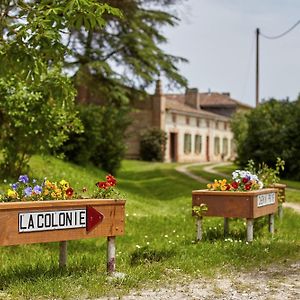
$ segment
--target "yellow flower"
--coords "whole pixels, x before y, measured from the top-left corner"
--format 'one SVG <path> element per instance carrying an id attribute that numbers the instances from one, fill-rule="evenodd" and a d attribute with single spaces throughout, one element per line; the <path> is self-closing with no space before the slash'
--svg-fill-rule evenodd
<path id="1" fill-rule="evenodd" d="M 47 189 L 44 190 L 44 194 L 46 197 L 49 193 L 49 190 Z"/>
<path id="2" fill-rule="evenodd" d="M 51 189 L 52 188 L 52 184 L 48 179 L 47 181 L 46 179 L 45 184 L 46 187 Z"/>
<path id="3" fill-rule="evenodd" d="M 55 199 L 57 197 L 55 192 L 52 192 L 51 195 L 51 197 Z"/>
<path id="4" fill-rule="evenodd" d="M 59 183 L 65 191 L 67 189 L 69 188 L 69 183 L 65 180 L 61 180 Z"/>
<path id="5" fill-rule="evenodd" d="M 8 197 L 15 198 L 17 198 L 18 195 L 16 191 L 9 189 L 7 192 Z"/>
<path id="6" fill-rule="evenodd" d="M 210 189 L 212 188 L 212 184 L 208 183 L 210 184 L 207 184 L 207 188 Z"/>

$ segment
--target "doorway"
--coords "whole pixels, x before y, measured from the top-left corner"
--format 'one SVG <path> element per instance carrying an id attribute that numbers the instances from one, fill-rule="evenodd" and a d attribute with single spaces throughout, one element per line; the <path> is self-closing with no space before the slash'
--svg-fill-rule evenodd
<path id="1" fill-rule="evenodd" d="M 170 158 L 171 162 L 177 162 L 178 158 L 178 153 L 177 149 L 178 145 L 177 146 L 178 140 L 178 134 L 173 132 L 171 132 L 170 135 Z"/>
<path id="2" fill-rule="evenodd" d="M 209 136 L 207 136 L 206 139 L 206 161 L 210 161 L 210 153 L 209 155 L 210 151 L 210 147 L 209 149 L 210 141 Z"/>

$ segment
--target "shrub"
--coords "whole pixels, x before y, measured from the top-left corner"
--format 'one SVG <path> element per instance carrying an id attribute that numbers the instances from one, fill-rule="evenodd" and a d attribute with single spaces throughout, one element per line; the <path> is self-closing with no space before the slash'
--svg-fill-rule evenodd
<path id="1" fill-rule="evenodd" d="M 107 106 L 103 106 L 92 104 L 87 105 L 78 105 L 79 117 L 84 127 L 84 132 L 79 134 L 72 134 L 67 142 L 63 146 L 61 149 L 67 159 L 79 164 L 86 164 L 90 162 L 95 165 L 100 167 L 111 174 L 115 174 L 119 168 L 122 160 L 125 154 L 125 131 L 129 123 L 129 119 L 127 116 L 127 108 L 118 108 L 112 105 Z"/>
<path id="2" fill-rule="evenodd" d="M 160 129 L 156 128 L 150 128 L 142 134 L 140 142 L 140 156 L 142 160 L 149 161 L 163 161 L 165 152 L 167 137 L 166 133 Z"/>
<path id="3" fill-rule="evenodd" d="M 9 79 L 0 79 L 0 148 L 2 151 L 3 159 L 0 170 L 6 177 L 11 176 L 15 177 L 28 170 L 28 162 L 31 156 L 38 152 L 46 152 L 60 146 L 68 137 L 71 132 L 79 132 L 81 128 L 80 122 L 77 118 L 74 108 L 74 101 L 75 91 L 69 79 L 54 70 L 45 75 L 42 80 L 30 83 L 21 81 L 13 77 Z"/>

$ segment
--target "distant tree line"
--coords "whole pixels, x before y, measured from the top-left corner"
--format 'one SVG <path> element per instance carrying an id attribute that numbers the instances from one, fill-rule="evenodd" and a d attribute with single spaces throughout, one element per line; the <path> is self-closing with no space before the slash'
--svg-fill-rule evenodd
<path id="1" fill-rule="evenodd" d="M 271 99 L 262 103 L 256 108 L 245 114 L 240 113 L 236 114 L 231 123 L 232 128 L 237 147 L 237 161 L 240 166 L 245 166 L 250 158 L 254 161 L 257 166 L 263 162 L 270 166 L 275 166 L 278 156 L 285 161 L 285 169 L 283 175 L 292 179 L 300 180 L 300 97 L 295 101 L 290 102 L 286 100 L 280 101 L 275 99 Z"/>

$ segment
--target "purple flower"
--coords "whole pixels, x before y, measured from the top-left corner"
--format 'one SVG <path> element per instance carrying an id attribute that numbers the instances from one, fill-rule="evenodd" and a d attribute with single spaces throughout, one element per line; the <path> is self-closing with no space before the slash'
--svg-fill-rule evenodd
<path id="1" fill-rule="evenodd" d="M 27 198 L 28 197 L 32 195 L 32 188 L 30 187 L 28 187 L 24 189 L 24 194 Z"/>
<path id="2" fill-rule="evenodd" d="M 19 183 L 13 183 L 15 184 L 11 184 L 11 188 L 14 190 L 18 190 L 16 189 L 19 187 Z"/>
<path id="3" fill-rule="evenodd" d="M 41 194 L 42 192 L 42 187 L 38 185 L 36 185 L 35 187 L 34 185 L 33 192 L 36 194 Z"/>
<path id="4" fill-rule="evenodd" d="M 27 175 L 20 175 L 18 181 L 21 182 L 25 184 L 29 182 L 29 179 Z"/>

